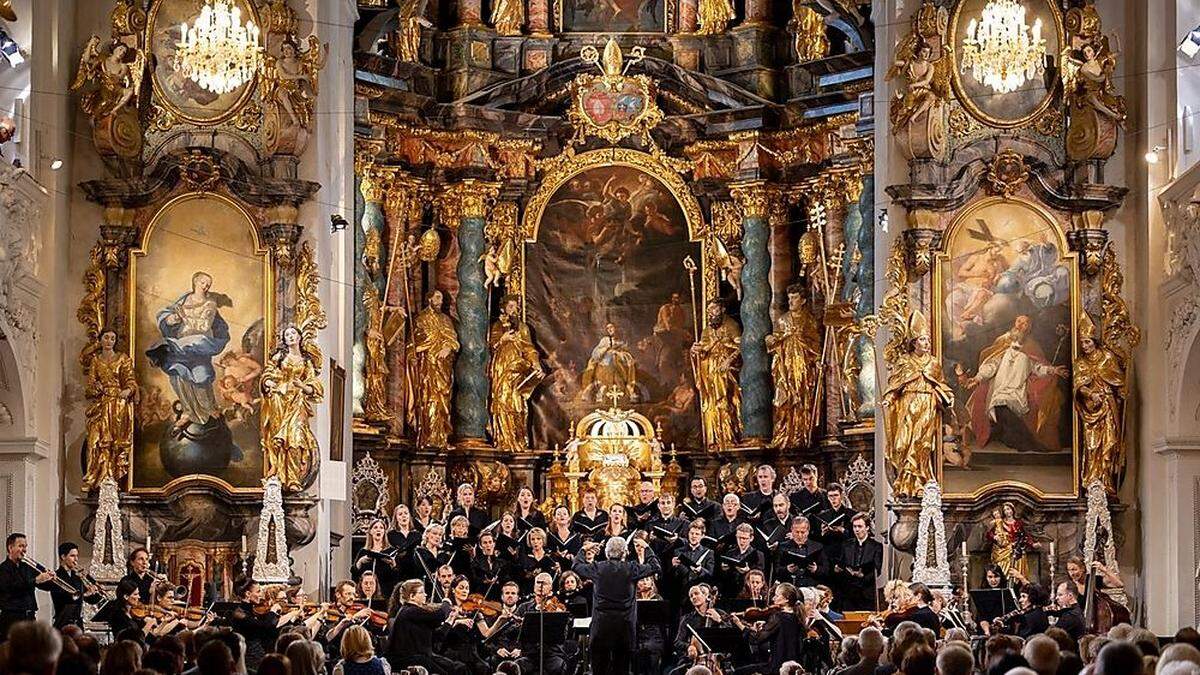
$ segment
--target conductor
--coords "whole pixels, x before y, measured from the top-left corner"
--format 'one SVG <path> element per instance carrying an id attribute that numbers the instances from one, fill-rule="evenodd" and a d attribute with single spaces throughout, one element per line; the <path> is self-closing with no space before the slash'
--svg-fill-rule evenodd
<path id="1" fill-rule="evenodd" d="M 636 604 L 635 595 L 637 580 L 659 574 L 660 564 L 654 553 L 642 539 L 634 539 L 638 555 L 627 561 L 628 545 L 622 537 L 610 537 L 604 546 L 605 560 L 598 562 L 593 561 L 601 545 L 594 542 L 586 544 L 573 564 L 573 570 L 582 577 L 593 582 L 593 615 L 590 630 L 590 652 L 593 675 L 626 675 L 630 672 L 631 654 L 636 628 Z M 637 562 L 643 555 L 646 563 Z"/>

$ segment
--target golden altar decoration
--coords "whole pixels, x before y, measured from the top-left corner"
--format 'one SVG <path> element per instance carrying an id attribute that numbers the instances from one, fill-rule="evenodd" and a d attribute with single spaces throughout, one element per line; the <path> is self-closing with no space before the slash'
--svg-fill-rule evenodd
<path id="1" fill-rule="evenodd" d="M 636 411 L 616 407 L 618 395 L 614 396 L 613 406 L 607 409 L 599 409 L 585 416 L 574 426 L 572 437 L 566 446 L 565 475 L 568 481 L 567 494 L 571 510 L 576 512 L 580 507 L 580 496 L 582 488 L 591 487 L 597 491 L 601 508 L 606 509 L 614 503 L 633 504 L 639 482 L 646 480 L 653 482 L 656 492 L 660 487 L 665 473 L 663 461 L 663 446 L 651 421 Z"/>

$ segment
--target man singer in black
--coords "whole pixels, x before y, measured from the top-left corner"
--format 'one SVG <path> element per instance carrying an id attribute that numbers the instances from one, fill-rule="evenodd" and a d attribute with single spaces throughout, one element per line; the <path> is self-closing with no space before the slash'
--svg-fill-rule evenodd
<path id="1" fill-rule="evenodd" d="M 598 543 L 588 543 L 582 550 L 583 555 L 576 558 L 572 569 L 582 577 L 593 582 L 593 614 L 590 632 L 590 651 L 593 675 L 625 675 L 630 672 L 631 653 L 636 631 L 636 585 L 638 580 L 657 575 L 660 571 L 659 559 L 642 539 L 635 539 L 634 544 L 645 557 L 645 564 L 625 559 L 628 552 L 628 546 L 625 540 L 619 537 L 608 538 L 604 547 L 605 561 L 594 562 L 600 547 Z"/>

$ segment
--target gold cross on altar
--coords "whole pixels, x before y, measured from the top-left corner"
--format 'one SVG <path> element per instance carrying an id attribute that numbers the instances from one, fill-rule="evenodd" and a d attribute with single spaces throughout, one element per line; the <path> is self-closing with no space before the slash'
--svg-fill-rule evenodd
<path id="1" fill-rule="evenodd" d="M 605 396 L 612 400 L 612 408 L 616 409 L 619 400 L 624 397 L 624 393 L 614 386 L 609 386 Z"/>

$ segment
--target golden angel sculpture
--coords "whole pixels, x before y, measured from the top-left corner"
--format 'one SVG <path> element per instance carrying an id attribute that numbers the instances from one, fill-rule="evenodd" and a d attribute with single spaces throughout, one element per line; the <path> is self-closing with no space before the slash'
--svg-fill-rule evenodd
<path id="1" fill-rule="evenodd" d="M 290 36 L 280 44 L 278 57 L 270 61 L 265 69 L 266 99 L 274 101 L 284 113 L 289 124 L 307 128 L 311 127 L 315 102 L 319 91 L 319 72 L 325 65 L 327 48 L 321 44 L 316 36 L 309 36 L 305 41 L 307 49 L 302 50 L 299 44 Z"/>
<path id="2" fill-rule="evenodd" d="M 1118 58 L 1120 54 L 1119 43 L 1114 35 L 1111 42 L 1107 36 L 1097 34 L 1083 40 L 1077 49 L 1064 49 L 1062 74 L 1064 98 L 1068 104 L 1069 118 L 1067 141 L 1068 156 L 1072 159 L 1107 159 L 1115 150 L 1118 131 L 1127 117 L 1126 100 L 1118 93 L 1113 81 Z"/>
<path id="3" fill-rule="evenodd" d="M 724 33 L 730 24 L 736 17 L 735 8 L 731 0 L 699 0 L 697 11 L 699 25 L 696 33 L 700 35 L 715 35 Z"/>
<path id="4" fill-rule="evenodd" d="M 811 312 L 804 289 L 796 284 L 787 289 L 788 311 L 777 319 L 775 330 L 765 338 L 767 351 L 772 354 L 771 371 L 775 389 L 774 404 L 774 428 L 771 446 L 778 448 L 808 446 L 815 420 L 814 399 L 820 365 L 821 339 L 816 321 Z"/>
<path id="5" fill-rule="evenodd" d="M 525 22 L 525 13 L 524 0 L 497 0 L 493 6 L 491 21 L 498 36 L 511 36 L 520 35 L 522 27 Z"/>
<path id="6" fill-rule="evenodd" d="M 490 329 L 489 344 L 491 355 L 488 371 L 491 388 L 490 414 L 490 426 L 495 445 L 498 449 L 513 452 L 524 451 L 527 445 L 528 399 L 545 374 L 543 370 L 527 324 L 520 318 L 520 297 L 510 295 L 503 298 L 501 315 Z"/>
<path id="7" fill-rule="evenodd" d="M 295 324 L 285 328 L 261 375 L 263 397 L 261 413 L 261 442 L 264 454 L 264 478 L 278 477 L 285 490 L 300 491 L 315 474 L 315 463 L 319 453 L 318 443 L 311 429 L 314 407 L 323 400 L 324 390 L 319 377 L 323 355 L 316 341 L 317 332 L 327 326 L 327 318 L 320 304 L 318 293 L 319 276 L 312 247 L 306 242 L 301 248 L 297 262 Z"/>
<path id="8" fill-rule="evenodd" d="M 690 351 L 697 388 L 700 397 L 702 430 L 705 443 L 711 447 L 725 449 L 735 446 L 740 429 L 741 401 L 737 364 L 741 332 L 736 323 L 727 315 L 721 304 L 713 302 L 706 309 L 706 325 L 698 341 L 692 346 Z"/>
<path id="9" fill-rule="evenodd" d="M 113 40 L 106 46 L 98 36 L 92 36 L 85 46 L 74 81 L 70 87 L 72 91 L 83 91 L 81 98 L 81 107 L 85 114 L 95 118 L 108 117 L 130 103 L 134 109 L 138 108 L 147 62 L 145 52 L 120 40 Z"/>
<path id="10" fill-rule="evenodd" d="M 86 368 L 85 394 L 90 402 L 86 412 L 86 447 L 87 469 L 82 481 L 83 491 L 98 487 L 103 480 L 110 477 L 119 482 L 127 474 L 132 448 L 135 416 L 134 405 L 139 399 L 132 358 L 127 354 L 116 352 L 117 334 L 111 330 L 105 330 L 98 336 L 99 348 L 91 357 Z"/>
<path id="11" fill-rule="evenodd" d="M 1126 366 L 1121 357 L 1102 343 L 1094 322 L 1084 311 L 1079 318 L 1079 345 L 1081 356 L 1073 364 L 1073 383 L 1075 407 L 1082 421 L 1083 445 L 1083 484 L 1088 485 L 1099 480 L 1109 493 L 1115 494 L 1117 480 L 1125 462 L 1124 433 L 1124 407 L 1128 395 Z"/>
<path id="12" fill-rule="evenodd" d="M 802 0 L 793 0 L 792 4 L 793 10 L 792 29 L 794 33 L 793 47 L 798 61 L 802 63 L 817 60 L 827 56 L 830 46 L 823 17 Z"/>
<path id="13" fill-rule="evenodd" d="M 414 393 L 410 424 L 416 429 L 418 447 L 447 448 L 451 430 L 451 402 L 455 356 L 460 347 L 453 321 L 443 310 L 443 294 L 435 289 L 428 294 L 426 307 L 417 315 L 414 323 L 412 341 L 407 350 Z"/>
<path id="14" fill-rule="evenodd" d="M 932 479 L 934 450 L 940 427 L 939 409 L 952 409 L 953 393 L 943 373 L 940 362 L 932 355 L 928 323 L 919 311 L 914 310 L 909 316 L 906 336 L 907 350 L 896 354 L 892 361 L 888 387 L 882 398 L 887 444 L 886 457 L 894 473 L 892 488 L 895 496 L 912 497 L 920 495 L 925 483 Z"/>

